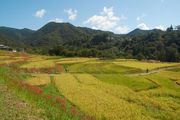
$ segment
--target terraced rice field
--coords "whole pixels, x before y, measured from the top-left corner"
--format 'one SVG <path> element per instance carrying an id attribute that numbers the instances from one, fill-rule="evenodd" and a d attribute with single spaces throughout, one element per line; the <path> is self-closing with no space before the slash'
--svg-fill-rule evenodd
<path id="1" fill-rule="evenodd" d="M 68 68 L 69 72 L 74 73 L 96 73 L 100 74 L 105 73 L 105 74 L 120 73 L 127 73 L 140 72 L 141 70 L 128 67 L 120 66 L 114 64 L 110 62 L 102 61 L 98 62 L 100 63 L 95 62 L 95 63 L 92 62 L 88 63 L 84 63 L 72 65 L 71 64 Z"/>
<path id="2" fill-rule="evenodd" d="M 95 116 L 99 119 L 100 119 L 104 118 L 117 120 L 122 118 L 127 119 L 129 119 L 136 115 L 137 118 L 145 118 L 141 113 L 137 106 L 132 107 L 134 106 L 127 104 L 128 102 L 117 97 L 112 94 L 119 94 L 117 92 L 123 90 L 119 88 L 114 86 L 113 87 L 110 85 L 102 83 L 99 81 L 94 77 L 88 74 L 77 74 L 73 75 L 69 74 L 63 74 L 58 76 L 57 77 L 56 84 L 58 88 L 62 93 L 65 96 L 76 105 L 78 106 L 84 111 L 91 115 Z M 132 93 L 131 92 L 131 90 L 127 89 L 126 93 L 122 93 L 118 95 L 126 96 L 124 94 Z M 115 93 L 111 94 L 112 92 L 116 92 Z M 71 89 L 68 88 L 70 87 Z"/>
<path id="3" fill-rule="evenodd" d="M 121 61 L 115 61 L 114 63 L 121 66 L 131 67 L 144 70 L 150 69 L 148 70 L 158 69 L 163 67 L 167 67 L 172 66 L 180 65 L 179 63 L 168 63 L 154 62 L 142 62 L 134 60 L 129 61 L 125 60 Z"/>
<path id="4" fill-rule="evenodd" d="M 43 87 L 47 87 L 49 89 L 46 91 L 52 91 L 52 86 L 54 91 L 52 95 L 61 95 L 69 101 L 81 111 L 82 111 L 87 115 L 92 116 L 96 119 L 119 120 L 152 120 L 156 119 L 165 120 L 179 120 L 180 108 L 180 63 L 173 63 L 153 62 L 121 59 L 113 60 L 100 60 L 96 58 L 70 58 L 54 57 L 46 56 L 30 55 L 24 56 L 19 54 L 19 56 L 12 60 L 15 55 L 9 53 L 6 55 L 0 52 L 0 64 L 9 61 L 14 62 L 17 60 L 25 60 L 20 64 L 18 64 L 17 68 L 26 73 L 27 72 L 22 70 L 25 68 L 29 69 L 34 68 L 39 69 L 46 68 L 57 69 L 59 66 L 60 72 L 56 72 L 50 71 L 47 73 L 43 71 L 40 73 L 28 72 L 25 78 L 25 82 L 31 85 Z M 157 71 L 148 75 L 145 72 L 148 69 L 151 71 Z M 144 75 L 137 75 L 140 73 L 144 73 Z M 133 74 L 138 74 L 134 77 Z"/>
<path id="5" fill-rule="evenodd" d="M 41 85 L 45 85 L 50 84 L 51 80 L 50 79 L 50 75 L 46 74 L 35 74 L 33 75 L 29 78 L 28 78 L 26 82 L 31 85 L 39 85 L 37 86 Z"/>
<path id="6" fill-rule="evenodd" d="M 51 60 L 42 60 L 38 61 L 34 61 L 30 62 L 27 64 L 21 66 L 21 68 L 48 68 L 55 67 L 55 61 Z"/>
<path id="7" fill-rule="evenodd" d="M 168 117 L 174 119 L 179 116 L 178 115 L 170 112 L 174 109 L 170 107 L 176 107 L 179 111 L 178 99 L 174 98 L 175 103 L 172 102 L 173 98 L 167 102 L 163 100 L 162 101 L 154 96 L 147 96 L 147 93 L 149 93 L 149 91 L 153 91 L 152 94 L 156 94 L 156 92 L 160 92 L 160 98 L 164 94 L 174 95 L 174 97 L 178 97 L 179 90 L 178 87 L 176 88 L 178 91 L 176 94 L 173 93 L 173 89 L 171 89 L 171 86 L 169 82 L 168 86 L 162 82 L 158 81 L 159 85 L 164 85 L 164 87 L 168 88 L 159 88 L 147 90 L 147 88 L 143 89 L 144 85 L 138 87 L 142 89 L 142 91 L 137 93 L 138 92 L 133 91 L 133 88 L 126 84 L 117 85 L 113 84 L 108 84 L 100 81 L 96 78 L 89 74 L 62 74 L 57 76 L 56 77 L 56 85 L 62 94 L 65 96 L 76 105 L 78 106 L 84 111 L 91 115 L 97 116 L 97 119 L 103 119 L 104 117 L 108 119 L 118 120 L 121 119 L 154 119 L 156 116 L 162 119 L 168 114 Z M 153 86 L 153 85 L 154 84 L 149 82 L 149 84 Z M 149 78 L 153 79 L 154 75 Z M 146 81 L 145 84 L 148 84 L 148 81 Z M 166 89 L 164 92 L 162 89 Z M 169 106 L 169 103 L 171 103 L 171 106 Z M 161 115 L 158 115 L 160 111 Z M 142 80 L 142 82 L 144 81 L 146 80 Z M 167 89 L 170 88 L 168 91 Z"/>
<path id="8" fill-rule="evenodd" d="M 95 61 L 98 59 L 94 58 L 63 58 L 57 61 L 59 62 L 56 63 L 61 64 L 71 64 L 82 63 L 91 61 Z"/>
<path id="9" fill-rule="evenodd" d="M 145 77 L 139 77 L 141 76 L 133 77 L 120 74 L 94 74 L 94 76 L 98 78 L 100 80 L 107 83 L 111 84 L 120 85 L 128 87 L 133 90 L 136 91 L 144 90 L 149 89 L 157 88 L 159 85 Z"/>

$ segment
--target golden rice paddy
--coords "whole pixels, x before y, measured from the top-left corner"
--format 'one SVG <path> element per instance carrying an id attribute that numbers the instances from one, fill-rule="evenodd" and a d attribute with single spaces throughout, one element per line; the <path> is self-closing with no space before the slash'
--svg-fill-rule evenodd
<path id="1" fill-rule="evenodd" d="M 53 81 L 56 87 L 62 95 L 75 105 L 82 111 L 91 116 L 95 116 L 96 119 L 119 120 L 151 120 L 155 119 L 166 120 L 178 120 L 180 112 L 180 74 L 179 69 L 180 63 L 171 63 L 138 61 L 133 59 L 129 60 L 125 59 L 109 60 L 100 60 L 96 58 L 67 58 L 44 56 L 33 55 L 29 55 L 24 63 L 20 67 L 29 69 L 34 68 L 38 69 L 45 68 L 50 68 L 54 69 L 58 63 L 63 71 L 52 74 L 51 71 L 49 74 L 41 73 L 32 74 L 25 80 L 28 84 L 35 85 L 39 86 L 44 85 L 51 83 L 51 77 L 49 76 L 54 76 Z M 9 64 L 20 60 L 22 61 L 24 57 L 23 56 L 10 53 L 4 55 L 5 53 L 0 51 L 0 64 Z M 148 69 L 151 70 L 157 69 L 161 70 L 151 74 L 145 74 L 142 76 L 130 76 L 131 74 L 138 73 L 138 74 Z M 177 69 L 173 70 L 166 69 L 161 69 L 169 66 L 177 66 Z"/>
<path id="2" fill-rule="evenodd" d="M 37 86 L 42 85 L 46 85 L 50 83 L 51 82 L 50 77 L 50 75 L 46 74 L 35 74 L 31 76 L 31 77 L 26 80 L 27 83 L 31 85 L 39 85 Z"/>
<path id="3" fill-rule="evenodd" d="M 137 93 L 133 91 L 127 87 L 119 85 L 114 85 L 105 83 L 100 81 L 96 78 L 89 74 L 62 74 L 56 76 L 56 80 L 55 82 L 57 87 L 62 94 L 81 109 L 87 113 L 89 114 L 97 117 L 97 119 L 101 119 L 106 118 L 110 120 L 129 119 L 139 119 L 137 120 L 144 119 L 153 119 L 153 117 L 157 115 L 156 111 L 148 111 L 147 113 L 147 109 L 157 109 L 157 107 L 160 107 L 162 113 L 160 113 L 164 115 L 169 113 L 171 117 L 175 113 L 170 113 L 171 109 L 167 102 L 163 101 L 159 101 L 158 99 L 149 97 L 145 94 L 139 93 Z M 171 105 L 174 106 L 178 103 L 175 103 Z M 175 96 L 179 96 L 176 93 Z M 149 114 L 151 113 L 155 114 L 153 115 Z M 163 90 L 161 93 L 164 94 Z M 157 94 L 155 89 L 155 93 Z M 172 94 L 171 92 L 168 94 Z M 168 90 L 165 91 L 169 92 Z M 162 111 L 165 110 L 166 108 L 166 111 Z"/>
<path id="4" fill-rule="evenodd" d="M 164 67 L 175 66 L 176 65 L 180 65 L 180 63 L 169 63 L 155 62 L 144 62 L 133 60 L 130 61 L 128 60 L 125 61 L 124 59 L 123 61 L 113 62 L 114 63 L 118 65 L 129 67 L 132 67 L 144 70 L 150 69 L 148 70 L 156 69 Z"/>

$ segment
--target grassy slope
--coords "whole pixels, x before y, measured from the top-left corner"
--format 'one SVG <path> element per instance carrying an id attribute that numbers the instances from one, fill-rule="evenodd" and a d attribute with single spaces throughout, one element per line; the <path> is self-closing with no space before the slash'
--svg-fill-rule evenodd
<path id="1" fill-rule="evenodd" d="M 0 68 L 0 116 L 1 120 L 6 120 L 8 119 L 15 120 L 19 119 L 17 120 L 38 120 L 47 119 L 46 116 L 42 115 L 44 114 L 44 112 L 43 110 L 31 105 L 29 102 L 25 101 L 10 90 L 9 90 L 3 77 L 2 73 L 8 72 L 9 70 L 4 68 Z"/>
<path id="2" fill-rule="evenodd" d="M 0 66 L 0 83 L 3 84 L 2 89 L 7 86 L 10 91 L 7 92 L 3 90 L 1 91 L 3 92 L 0 97 L 1 99 L 1 110 L 6 112 L 0 112 L 1 115 L 2 113 L 1 119 L 6 119 L 8 116 L 8 119 L 18 119 L 22 120 L 27 119 L 36 119 L 36 116 L 38 120 L 44 119 L 57 120 L 72 120 L 70 119 L 76 120 L 80 119 L 79 116 L 73 116 L 67 111 L 63 111 L 58 103 L 53 103 L 54 102 L 56 101 L 54 97 L 51 101 L 45 98 L 49 96 L 43 96 L 47 93 L 46 92 L 42 95 L 36 95 L 27 89 L 17 86 L 16 83 L 13 83 L 14 79 L 16 81 L 20 81 L 25 82 L 26 78 L 31 79 L 32 76 L 23 72 L 17 72 L 19 71 L 18 67 L 19 67 L 18 63 L 17 65 L 15 64 L 9 67 L 6 67 L 10 65 L 8 65 Z M 51 86 L 47 88 L 45 87 L 41 88 L 45 91 L 47 91 L 47 89 L 57 95 L 59 95 L 59 91 L 58 93 L 56 89 L 54 89 L 55 87 L 50 84 L 48 85 Z M 15 106 L 12 105 L 17 104 L 26 104 L 26 102 L 30 104 L 26 107 L 19 109 Z M 37 80 L 43 81 L 44 76 L 37 74 L 40 76 Z M 31 105 L 36 106 L 37 110 L 30 106 Z M 11 60 L 12 55 L 14 56 L 13 54 L 9 54 Z M 41 112 L 42 111 L 43 111 L 42 116 L 40 116 Z M 38 111 L 38 109 L 42 110 L 39 113 Z M 22 59 L 20 56 L 18 59 Z M 34 81 L 35 84 L 38 81 Z M 12 94 L 12 90 L 13 92 L 15 94 Z M 51 105 L 53 104 L 51 103 L 55 104 L 56 105 Z M 13 71 L 16 70 L 18 71 Z"/>
<path id="3" fill-rule="evenodd" d="M 10 93 L 13 91 L 14 93 L 14 96 L 18 96 L 20 101 L 21 100 L 25 101 L 28 103 L 43 111 L 42 116 L 37 120 L 42 119 L 57 120 L 78 120 L 81 118 L 78 116 L 72 116 L 70 113 L 70 111 L 68 111 L 61 109 L 61 105 L 57 102 L 56 101 L 56 97 L 60 97 L 59 90 L 58 92 L 54 85 L 49 84 L 49 85 L 45 87 L 41 87 L 43 91 L 43 94 L 36 94 L 31 91 L 30 90 L 23 87 L 20 87 L 15 83 L 11 81 L 14 80 L 26 82 L 23 80 L 26 76 L 26 75 L 12 71 L 11 68 L 5 67 L 0 67 L 0 72 L 1 80 L 3 80 L 1 83 L 8 86 L 9 91 L 10 90 L 9 94 Z M 33 114 L 35 112 L 36 114 L 36 110 L 29 108 L 29 110 L 25 108 L 23 111 L 28 111 Z M 27 118 L 20 114 L 22 111 L 17 111 L 17 113 L 21 118 L 18 119 L 23 120 Z M 4 119 L 7 117 L 9 117 L 9 119 L 14 119 L 10 116 L 4 115 L 3 118 Z M 55 96 L 52 98 L 48 98 L 47 94 L 49 93 L 50 96 Z M 8 107 L 4 106 L 5 107 L 1 107 L 4 109 L 8 111 Z M 14 109 L 18 109 L 12 105 L 11 107 Z M 13 98 L 11 95 L 13 95 L 13 94 L 9 95 L 9 96 Z M 5 99 L 2 99 L 3 103 Z M 12 99 L 13 102 L 16 99 Z M 7 93 L 4 94 L 6 97 Z M 41 114 L 40 112 L 39 114 Z M 54 95 L 51 95 L 52 94 Z"/>
<path id="4" fill-rule="evenodd" d="M 45 116 L 41 115 L 44 113 L 39 109 L 39 110 L 35 107 L 34 107 L 26 102 L 19 98 L 14 94 L 7 90 L 7 86 L 1 84 L 0 87 L 0 114 L 1 120 L 5 120 L 9 119 L 14 120 L 20 119 L 19 120 L 25 119 L 28 120 L 32 119 L 36 120 L 40 120 L 45 119 Z"/>

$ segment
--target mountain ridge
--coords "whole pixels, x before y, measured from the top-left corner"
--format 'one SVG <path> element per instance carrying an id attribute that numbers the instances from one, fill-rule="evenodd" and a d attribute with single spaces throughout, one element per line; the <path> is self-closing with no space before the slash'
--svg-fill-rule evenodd
<path id="1" fill-rule="evenodd" d="M 117 34 L 107 31 L 95 30 L 90 28 L 82 27 L 77 27 L 69 23 L 60 23 L 50 22 L 45 25 L 36 31 L 25 28 L 23 29 L 18 29 L 6 27 L 0 27 L 0 43 L 17 49 L 21 48 L 27 52 L 34 53 L 46 54 L 55 55 L 72 56 L 95 57 L 110 58 L 123 57 L 127 58 L 148 59 L 152 59 L 164 61 L 178 61 L 180 58 L 180 30 L 175 30 L 171 27 L 166 30 L 167 31 L 162 31 L 157 29 L 147 30 L 136 29 L 125 35 Z"/>
<path id="2" fill-rule="evenodd" d="M 67 25 L 68 24 L 75 27 L 80 28 L 86 29 L 90 29 L 94 31 L 107 32 L 108 32 L 119 35 L 127 35 L 136 30 L 147 31 L 151 31 L 156 30 L 163 31 L 160 29 L 156 29 L 156 28 L 148 30 L 144 30 L 139 28 L 136 28 L 125 34 L 120 34 L 109 31 L 106 31 L 98 29 L 94 29 L 87 27 L 75 26 L 72 24 L 68 22 L 64 22 L 60 23 L 56 22 L 48 22 L 48 23 L 36 30 L 33 30 L 29 28 L 17 28 L 4 26 L 0 26 L 0 30 L 2 28 L 6 28 L 20 30 L 26 30 L 35 31 L 33 32 L 37 31 L 50 24 L 66 24 Z"/>

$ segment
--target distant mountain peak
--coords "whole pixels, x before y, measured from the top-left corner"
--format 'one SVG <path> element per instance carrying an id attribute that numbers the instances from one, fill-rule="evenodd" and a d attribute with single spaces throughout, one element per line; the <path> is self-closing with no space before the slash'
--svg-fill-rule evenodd
<path id="1" fill-rule="evenodd" d="M 57 22 L 48 22 L 48 23 L 43 26 L 45 26 L 58 25 L 64 25 L 75 26 L 71 24 L 72 23 L 66 22 L 59 23 Z"/>
<path id="2" fill-rule="evenodd" d="M 137 28 L 127 34 L 128 35 L 141 35 L 148 34 L 154 32 L 164 32 L 162 30 L 158 29 L 145 30 L 139 29 L 141 28 Z"/>

